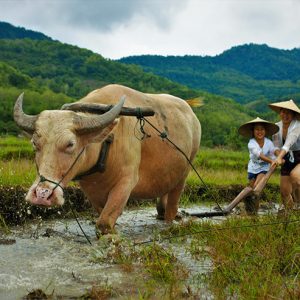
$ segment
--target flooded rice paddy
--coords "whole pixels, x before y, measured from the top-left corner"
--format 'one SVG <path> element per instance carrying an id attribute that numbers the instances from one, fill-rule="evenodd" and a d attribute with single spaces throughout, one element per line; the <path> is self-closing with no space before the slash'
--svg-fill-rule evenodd
<path id="1" fill-rule="evenodd" d="M 105 260 L 105 253 L 111 250 L 111 240 L 121 238 L 127 239 L 137 244 L 151 241 L 161 230 L 170 226 L 163 222 L 156 219 L 156 210 L 152 208 L 127 209 L 118 220 L 116 227 L 118 234 L 98 240 L 95 233 L 95 225 L 91 218 L 79 218 L 80 223 L 92 244 L 91 246 L 84 236 L 75 220 L 71 219 L 35 221 L 24 226 L 13 227 L 10 234 L 1 236 L 0 251 L 0 299 L 12 300 L 21 299 L 34 290 L 42 290 L 45 294 L 50 295 L 55 299 L 77 299 L 84 296 L 93 286 L 101 284 L 114 289 L 115 293 L 114 299 L 130 299 L 131 292 L 138 296 L 143 287 L 139 282 L 141 281 L 139 269 L 127 273 L 117 264 L 109 259 Z M 211 261 L 206 258 L 201 261 L 193 259 L 189 253 L 184 249 L 184 245 L 173 244 L 166 240 L 162 241 L 163 247 L 171 247 L 173 252 L 179 261 L 184 264 L 188 271 L 188 284 L 196 291 L 205 290 L 205 286 L 199 286 L 199 282 L 193 283 L 194 278 L 210 271 L 212 267 Z M 207 206 L 186 209 L 187 212 L 195 211 L 202 212 L 209 210 Z M 215 221 L 220 221 L 225 217 L 213 217 Z"/>

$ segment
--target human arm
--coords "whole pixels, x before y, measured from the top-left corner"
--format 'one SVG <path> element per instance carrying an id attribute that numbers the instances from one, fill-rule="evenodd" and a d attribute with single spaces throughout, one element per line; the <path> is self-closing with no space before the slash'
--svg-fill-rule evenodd
<path id="1" fill-rule="evenodd" d="M 298 126 L 289 133 L 283 146 L 280 151 L 276 151 L 275 153 L 277 156 L 276 161 L 275 159 L 274 164 L 278 165 L 282 165 L 284 162 L 283 158 L 288 152 L 293 145 L 293 144 L 297 142 L 297 141 L 300 137 L 300 127 Z"/>
<path id="2" fill-rule="evenodd" d="M 250 157 L 251 158 L 255 161 L 259 162 L 263 161 L 267 163 L 271 163 L 273 162 L 272 157 L 274 157 L 274 153 L 275 149 L 273 143 L 268 139 L 266 139 L 264 147 L 262 149 L 259 145 L 258 142 L 253 139 L 249 141 L 248 146 Z"/>
<path id="3" fill-rule="evenodd" d="M 273 160 L 267 156 L 265 156 L 262 152 L 259 156 L 260 159 L 268 163 L 272 164 L 273 162 Z"/>

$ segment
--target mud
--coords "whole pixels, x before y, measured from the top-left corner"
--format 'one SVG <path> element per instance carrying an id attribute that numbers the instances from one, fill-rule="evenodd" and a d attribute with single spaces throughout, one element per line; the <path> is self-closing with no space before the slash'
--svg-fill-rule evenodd
<path id="1" fill-rule="evenodd" d="M 130 288 L 137 291 L 141 280 L 138 272 L 127 273 L 114 263 L 109 261 L 100 263 L 94 260 L 107 246 L 100 245 L 104 241 L 96 239 L 94 223 L 89 220 L 80 218 L 80 223 L 91 241 L 92 247 L 86 240 L 75 221 L 70 219 L 62 220 L 56 220 L 36 221 L 32 223 L 12 228 L 11 233 L 0 238 L 10 242 L 0 244 L 0 299 L 12 300 L 21 299 L 27 295 L 40 291 L 57 299 L 61 297 L 65 299 L 76 299 L 84 295 L 96 284 L 103 284 L 114 288 L 117 299 L 128 292 L 130 297 Z M 169 226 L 163 222 L 156 219 L 156 210 L 152 208 L 145 208 L 141 209 L 126 210 L 118 220 L 116 227 L 119 237 L 126 238 L 137 243 L 150 241 L 156 233 Z M 174 252 L 179 260 L 185 264 L 189 271 L 190 281 L 195 276 L 208 271 L 211 267 L 211 262 L 205 259 L 201 262 L 195 260 L 187 254 L 183 246 L 176 245 Z M 173 247 L 167 240 L 164 246 Z M 203 210 L 208 208 L 203 206 Z"/>
<path id="2" fill-rule="evenodd" d="M 0 299 L 10 300 L 39 297 L 53 299 L 83 299 L 92 288 L 100 285 L 113 291 L 112 299 L 139 299 L 139 294 L 144 288 L 145 284 L 137 267 L 131 272 L 126 272 L 121 266 L 110 260 L 103 259 L 105 253 L 111 250 L 113 243 L 104 239 L 97 240 L 95 229 L 95 214 L 79 189 L 69 188 L 66 195 L 67 201 L 63 207 L 50 209 L 29 206 L 23 199 L 26 190 L 21 187 L 13 189 L 1 187 L 0 192 L 0 201 L 2 205 L 0 209 L 0 224 L 4 222 L 5 226 L 0 227 Z M 136 206 L 137 202 L 130 200 L 128 206 L 117 222 L 116 229 L 118 234 L 111 239 L 120 238 L 139 244 L 151 242 L 163 229 L 167 229 L 170 225 L 156 219 L 155 200 L 146 201 L 152 206 Z M 170 241 L 166 240 L 161 242 L 164 248 L 171 250 L 188 271 L 187 287 L 192 290 L 193 295 L 204 295 L 209 300 L 210 295 L 199 279 L 202 274 L 208 274 L 212 267 L 211 261 L 205 257 L 200 261 L 192 258 L 183 245 L 175 244 Z M 214 209 L 215 202 L 209 206 L 199 203 L 203 200 L 212 200 L 208 193 L 198 189 L 185 189 L 190 201 L 195 203 L 184 209 L 187 213 L 209 211 Z M 241 190 L 240 185 L 233 188 L 227 187 L 224 202 L 220 201 L 221 206 L 226 206 Z M 91 246 L 84 236 L 70 211 L 71 205 L 80 215 L 79 221 L 92 244 Z M 268 204 L 259 213 L 278 209 L 275 205 Z M 222 221 L 225 217 L 213 217 L 216 222 Z M 224 196 L 225 190 L 219 189 L 217 193 Z M 268 190 L 266 196 L 270 196 L 273 191 Z M 130 298 L 133 293 L 136 297 Z"/>
<path id="3" fill-rule="evenodd" d="M 167 229 L 170 225 L 156 219 L 156 209 L 152 207 L 127 209 L 118 220 L 116 227 L 118 235 L 98 240 L 96 236 L 93 217 L 79 219 L 81 225 L 92 243 L 90 246 L 74 219 L 46 220 L 39 219 L 21 226 L 12 227 L 10 234 L 0 236 L 0 285 L 0 299 L 12 300 L 22 299 L 27 295 L 27 299 L 33 299 L 37 294 L 53 299 L 83 299 L 92 288 L 99 285 L 112 289 L 115 293 L 108 299 L 138 299 L 139 292 L 143 291 L 144 283 L 138 269 L 128 273 L 112 260 L 103 260 L 103 254 L 112 250 L 113 239 L 126 239 L 137 244 L 150 243 L 163 229 Z M 186 243 L 182 244 L 174 244 L 169 240 L 162 240 L 162 244 L 165 249 L 171 249 L 177 258 L 185 267 L 188 271 L 188 278 L 186 284 L 194 295 L 204 295 L 209 300 L 210 295 L 199 279 L 203 274 L 208 274 L 212 267 L 210 259 L 194 260 L 185 248 Z M 212 206 L 197 206 L 185 208 L 186 213 L 213 210 Z M 277 206 L 272 205 L 260 210 L 260 214 L 276 211 Z M 221 222 L 225 217 L 214 217 L 212 221 Z M 134 294 L 136 298 L 129 298 Z M 189 219 L 185 217 L 183 221 Z"/>

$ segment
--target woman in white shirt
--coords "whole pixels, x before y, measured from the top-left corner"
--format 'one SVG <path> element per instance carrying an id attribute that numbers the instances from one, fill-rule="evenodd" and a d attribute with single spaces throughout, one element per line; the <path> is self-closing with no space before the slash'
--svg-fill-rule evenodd
<path id="1" fill-rule="evenodd" d="M 300 118 L 300 110 L 294 102 L 293 100 L 270 104 L 269 107 L 278 113 L 281 119 L 281 122 L 276 123 L 280 128 L 278 133 L 273 136 L 273 141 L 276 149 L 275 153 L 278 157 L 273 164 L 281 165 L 281 172 L 280 185 L 281 197 L 284 207 L 289 209 L 294 207 L 296 203 L 299 204 L 300 198 L 300 140 L 299 135 L 300 121 L 297 120 Z"/>
<path id="2" fill-rule="evenodd" d="M 258 183 L 264 176 L 270 168 L 270 165 L 274 162 L 275 158 L 274 151 L 275 153 L 275 148 L 273 142 L 265 137 L 275 134 L 279 130 L 278 126 L 270 122 L 264 120 L 260 118 L 257 118 L 240 126 L 239 131 L 240 134 L 246 137 L 250 137 L 249 144 L 248 142 L 249 156 L 250 160 L 249 160 L 247 169 L 248 173 L 249 186 L 254 189 Z M 247 212 L 253 213 L 251 210 L 255 210 L 257 212 L 259 205 L 258 199 L 252 199 L 252 204 L 247 202 L 251 202 L 251 198 L 250 200 L 246 198 L 245 204 Z"/>

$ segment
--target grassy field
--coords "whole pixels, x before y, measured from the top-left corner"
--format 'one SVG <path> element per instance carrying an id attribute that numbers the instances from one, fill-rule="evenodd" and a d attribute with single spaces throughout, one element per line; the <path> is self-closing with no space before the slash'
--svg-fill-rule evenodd
<path id="1" fill-rule="evenodd" d="M 94 261 L 101 264 L 109 261 L 119 266 L 129 277 L 138 272 L 139 278 L 135 278 L 135 283 L 129 295 L 118 287 L 102 283 L 96 284 L 87 296 L 88 299 L 110 299 L 119 295 L 123 299 L 163 299 L 167 300 L 176 299 L 292 299 L 299 299 L 300 293 L 300 254 L 299 215 L 292 214 L 279 219 L 275 216 L 269 215 L 261 217 L 242 217 L 232 216 L 221 222 L 191 220 L 172 225 L 159 233 L 151 240 L 134 243 L 129 239 L 101 237 L 94 251 Z M 201 265 L 207 258 L 211 263 L 211 270 L 207 272 L 195 272 L 191 277 L 187 267 L 177 254 L 179 249 L 189 255 L 195 264 Z"/>
<path id="2" fill-rule="evenodd" d="M 201 177 L 201 180 L 193 170 L 188 177 L 187 184 L 191 186 L 198 186 L 202 184 L 202 180 L 205 184 L 220 185 L 230 185 L 239 184 L 243 185 L 247 184 L 247 174 L 248 152 L 244 151 L 234 151 L 222 148 L 211 149 L 207 148 L 202 148 L 198 153 L 193 163 L 196 168 L 198 173 Z M 8 136 L 0 138 L 0 185 L 18 185 L 29 186 L 35 177 L 34 155 L 31 144 L 29 139 Z M 278 184 L 279 180 L 278 172 L 271 177 L 269 183 Z"/>
<path id="3" fill-rule="evenodd" d="M 214 299 L 299 299 L 300 293 L 300 253 L 299 214 L 291 214 L 281 218 L 272 215 L 261 217 L 232 217 L 219 224 L 208 221 L 198 222 L 192 221 L 185 224 L 174 225 L 164 233 L 169 238 L 174 237 L 173 243 L 186 243 L 187 249 L 196 260 L 201 260 L 205 257 L 211 258 L 214 266 L 212 271 L 194 280 L 201 282 L 206 282 Z"/>

